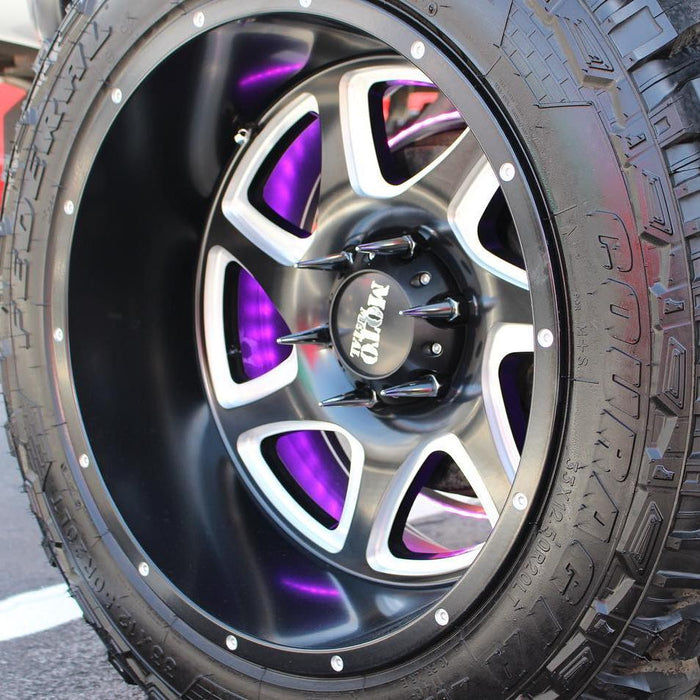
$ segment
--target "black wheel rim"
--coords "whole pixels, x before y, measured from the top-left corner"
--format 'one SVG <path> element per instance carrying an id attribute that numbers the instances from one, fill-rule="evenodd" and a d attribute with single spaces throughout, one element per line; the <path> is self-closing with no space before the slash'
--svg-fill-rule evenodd
<path id="1" fill-rule="evenodd" d="M 473 209 L 470 187 L 444 176 L 439 163 L 398 195 L 374 192 L 379 180 L 350 184 L 344 195 L 328 198 L 323 183 L 326 160 L 322 157 L 317 227 L 309 236 L 302 220 L 285 224 L 260 192 L 275 170 L 266 148 L 254 167 L 245 167 L 266 129 L 281 114 L 279 136 L 308 133 L 310 110 L 303 95 L 314 95 L 321 124 L 338 105 L 325 94 L 350 73 L 377 72 L 369 87 L 395 82 L 404 70 L 415 76 L 417 68 L 373 37 L 297 13 L 215 28 L 172 56 L 127 101 L 98 156 L 77 221 L 70 262 L 69 332 L 74 383 L 91 455 L 103 482 L 85 474 L 91 492 L 106 491 L 101 507 L 133 562 L 149 561 L 148 583 L 182 618 L 221 647 L 231 635 L 238 641 L 231 662 L 245 660 L 317 677 L 368 671 L 413 652 L 455 625 L 494 584 L 494 575 L 516 555 L 515 543 L 537 500 L 553 439 L 563 338 L 555 304 L 556 275 L 525 157 L 497 113 L 429 43 L 420 69 L 450 107 L 429 129 L 428 139 L 469 126 L 493 192 L 478 205 L 495 229 L 511 216 L 522 245 L 499 250 L 503 236 L 488 249 L 472 236 L 469 250 L 454 230 L 461 208 Z M 121 276 L 111 263 L 95 264 L 96 252 L 109 236 L 88 237 L 110 200 L 107 184 L 114 183 L 113 159 L 131 116 L 143 115 L 176 69 L 224 42 L 278 40 L 285 51 L 305 31 L 319 48 L 298 71 L 276 73 L 285 79 L 230 128 L 241 143 L 218 149 L 231 155 L 205 226 L 172 215 L 172 241 L 160 233 L 136 247 L 150 259 L 133 266 L 134 291 L 123 295 Z M 303 353 L 297 337 L 277 367 L 295 358 L 294 379 L 270 392 L 270 377 L 260 373 L 268 393 L 238 406 L 228 406 L 219 376 L 212 377 L 212 343 L 206 331 L 208 265 L 215 264 L 221 339 L 234 354 L 224 367 L 237 392 L 259 378 L 235 374 L 246 370 L 239 342 L 241 319 L 236 297 L 242 286 L 262 300 L 272 298 L 289 334 L 321 327 Z M 334 349 L 348 324 L 336 318 L 349 303 L 346 291 L 358 281 L 381 283 L 395 280 L 412 307 L 457 302 L 456 320 L 446 315 L 412 322 L 413 339 L 377 377 Z M 427 490 L 446 514 L 457 507 L 492 527 L 478 558 L 456 546 L 435 557 L 433 550 L 417 551 L 402 529 L 413 508 L 406 495 L 419 496 Z M 299 435 L 318 443 L 314 452 L 331 451 L 346 473 L 345 502 L 325 509 L 281 461 L 278 436 Z M 473 451 L 483 442 L 491 411 L 512 433 L 495 453 L 511 453 L 511 473 L 486 508 L 479 468 L 493 461 L 464 456 L 465 435 L 479 425 Z M 534 405 L 526 430 L 503 405 L 484 409 L 473 378 L 503 390 L 504 373 L 520 403 Z M 278 246 L 264 250 L 236 200 L 227 213 L 227 199 L 242 180 L 247 210 L 283 232 Z M 444 488 L 454 471 L 443 466 L 437 489 L 425 464 L 436 453 L 453 458 L 474 492 L 465 495 Z M 105 229 L 141 217 L 140 231 L 163 221 L 167 202 L 136 196 L 132 211 Z M 415 32 L 389 14 L 376 13 L 372 34 L 413 47 Z M 357 246 L 408 237 L 419 250 L 371 257 L 357 250 Z M 355 532 L 343 519 L 350 493 L 353 513 L 373 510 L 357 542 L 345 547 Z M 109 307 L 117 306 L 138 326 L 123 336 L 123 327 L 110 327 Z M 385 390 L 414 383 L 427 398 L 394 398 Z M 465 144 L 464 134 L 441 150 L 446 167 Z M 358 444 L 364 455 L 390 453 L 371 471 L 356 456 Z M 530 310 L 525 329 L 495 328 Z M 400 180 L 388 165 L 381 172 L 383 183 L 402 189 Z M 318 401 L 341 395 L 355 406 L 318 406 Z M 152 532 L 154 523 L 174 523 L 174 537 Z M 454 190 L 450 198 L 430 187 L 431 176 Z M 190 328 L 198 343 L 171 347 Z M 239 64 L 236 70 L 252 75 L 271 68 Z M 535 372 L 531 390 L 524 370 L 534 355 Z M 345 2 L 327 19 L 347 21 Z M 146 482 L 134 465 L 155 464 Z M 502 271 L 529 280 L 529 293 Z M 303 104 L 298 119 L 289 117 L 288 105 Z M 293 265 L 310 258 L 325 258 L 297 270 Z M 190 262 L 193 247 L 200 249 L 198 268 Z M 512 464 L 513 444 L 520 454 L 517 469 Z M 177 309 L 188 298 L 190 317 Z M 432 276 L 429 285 L 419 284 L 423 271 Z M 516 263 L 521 250 L 529 275 Z M 489 269 L 494 253 L 501 276 Z M 424 289 L 440 281 L 437 296 Z M 385 475 L 371 485 L 370 471 Z M 152 182 L 166 177 L 154 167 Z M 286 451 L 300 451 L 292 439 Z M 326 227 L 324 213 L 336 223 Z"/>

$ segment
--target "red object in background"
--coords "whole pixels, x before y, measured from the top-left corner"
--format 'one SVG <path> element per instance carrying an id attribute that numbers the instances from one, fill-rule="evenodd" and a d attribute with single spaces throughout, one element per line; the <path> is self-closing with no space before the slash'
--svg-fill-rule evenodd
<path id="1" fill-rule="evenodd" d="M 6 155 L 9 155 L 10 149 L 10 140 L 14 131 L 14 122 L 19 116 L 19 106 L 27 93 L 26 89 L 10 83 L 0 80 L 0 201 L 1 203 L 5 184 L 3 180 L 3 175 Z"/>
<path id="2" fill-rule="evenodd" d="M 409 95 L 407 108 L 411 114 L 419 115 L 425 107 L 435 102 L 440 94 L 438 90 L 434 88 L 424 90 L 417 90 Z M 391 96 L 383 97 L 383 111 L 385 121 L 389 119 L 391 106 Z"/>

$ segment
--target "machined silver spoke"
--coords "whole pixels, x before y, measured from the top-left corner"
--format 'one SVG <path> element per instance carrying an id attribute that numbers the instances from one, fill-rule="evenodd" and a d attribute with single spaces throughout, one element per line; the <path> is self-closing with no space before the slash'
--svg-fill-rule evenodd
<path id="1" fill-rule="evenodd" d="M 492 167 L 482 153 L 471 167 L 456 194 L 451 200 L 448 209 L 448 221 L 457 238 L 471 260 L 489 273 L 523 289 L 529 289 L 526 271 L 496 255 L 485 247 L 479 237 L 479 225 L 486 209 L 501 185 Z"/>
<path id="2" fill-rule="evenodd" d="M 416 189 L 423 199 L 427 198 L 434 203 L 435 209 L 443 212 L 448 203 L 452 202 L 484 155 L 474 134 L 467 126 L 462 131 L 444 151 L 411 179 L 411 187 Z M 398 195 L 400 201 L 411 202 L 416 195 L 412 191 L 408 190 Z M 482 205 L 484 210 L 491 198 Z"/>
<path id="3" fill-rule="evenodd" d="M 340 552 L 345 545 L 351 525 L 354 520 L 364 462 L 364 451 L 361 443 L 348 432 L 334 423 L 315 421 L 294 420 L 268 423 L 244 431 L 237 437 L 236 448 L 249 478 L 263 497 L 267 506 L 287 527 L 291 527 L 292 534 L 299 535 L 331 554 Z M 281 435 L 293 434 L 305 436 L 310 433 L 332 433 L 336 435 L 347 460 L 347 487 L 336 527 L 331 528 L 326 527 L 309 513 L 292 495 L 276 474 L 263 450 L 263 443 L 266 439 Z M 312 455 L 307 453 L 305 461 L 302 456 L 297 477 L 300 487 L 304 487 L 307 479 L 309 488 L 318 488 L 319 475 L 313 471 Z"/>
<path id="4" fill-rule="evenodd" d="M 510 462 L 504 461 L 503 456 L 503 446 L 505 442 L 512 439 L 512 433 L 508 424 L 499 427 L 499 431 L 494 431 L 486 411 L 481 410 L 476 415 L 465 431 L 460 434 L 460 440 L 464 450 L 478 471 L 480 482 L 488 495 L 487 504 L 494 509 L 486 512 L 491 516 L 494 512 L 500 513 L 507 501 L 514 475 Z M 483 401 L 486 405 L 486 389 L 484 388 Z M 516 448 L 517 460 L 519 455 Z"/>
<path id="5" fill-rule="evenodd" d="M 337 201 L 351 192 L 349 166 L 341 123 L 341 114 L 338 101 L 341 81 L 345 71 L 338 70 L 330 72 L 314 84 L 314 96 L 319 106 L 319 117 L 321 137 L 321 174 L 318 186 L 318 227 L 325 229 L 336 213 Z"/>
<path id="6" fill-rule="evenodd" d="M 355 192 L 360 196 L 379 199 L 395 198 L 407 191 L 451 155 L 460 139 L 447 148 L 442 154 L 416 174 L 398 185 L 387 181 L 382 171 L 376 149 L 369 95 L 372 88 L 377 84 L 397 82 L 431 85 L 431 81 L 418 69 L 400 60 L 388 60 L 383 65 L 376 62 L 371 65 L 350 70 L 344 75 L 340 83 L 340 111 L 345 155 L 351 184 Z"/>
<path id="7" fill-rule="evenodd" d="M 506 323 L 519 324 L 531 324 L 533 317 L 532 300 L 529 290 L 523 288 L 509 280 L 493 276 L 490 282 L 492 297 L 483 297 L 481 301 L 485 311 L 486 315 L 484 320 L 489 328 L 494 325 Z"/>
<path id="8" fill-rule="evenodd" d="M 368 537 L 366 554 L 368 563 L 373 570 L 389 575 L 418 577 L 439 576 L 455 573 L 469 566 L 474 561 L 481 547 L 477 546 L 448 557 L 432 559 L 416 559 L 396 556 L 390 546 L 389 537 L 403 501 L 409 489 L 428 458 L 436 452 L 445 453 L 452 458 L 472 487 L 491 525 L 495 524 L 499 515 L 499 502 L 504 501 L 503 490 L 510 487 L 507 480 L 497 479 L 490 474 L 485 479 L 480 467 L 479 458 L 470 451 L 471 444 L 467 447 L 462 440 L 451 432 L 427 441 L 414 450 L 398 469 L 385 490 L 380 502 Z"/>
<path id="9" fill-rule="evenodd" d="M 358 497 L 342 557 L 360 570 L 368 567 L 376 570 L 368 556 L 371 539 L 378 526 L 382 503 L 396 478 L 395 471 L 384 464 L 373 464 L 371 460 L 366 459 L 363 465 L 361 482 Z M 384 536 L 388 536 L 393 522 L 384 523 L 388 527 L 384 532 Z M 394 573 L 388 571 L 382 573 Z"/>
<path id="10" fill-rule="evenodd" d="M 315 97 L 308 93 L 303 93 L 274 114 L 251 139 L 244 152 L 223 197 L 222 210 L 225 216 L 234 227 L 277 262 L 284 265 L 293 265 L 303 259 L 314 241 L 314 235 L 300 237 L 286 230 L 258 208 L 251 201 L 251 189 L 267 158 L 301 122 L 310 115 L 318 114 L 319 106 Z"/>
<path id="11" fill-rule="evenodd" d="M 226 273 L 228 266 L 233 264 L 245 269 L 232 253 L 221 246 L 215 246 L 209 249 L 205 265 L 203 292 L 203 322 L 206 356 L 214 395 L 221 408 L 228 409 L 253 403 L 276 392 L 294 381 L 298 372 L 298 360 L 296 348 L 292 348 L 290 355 L 282 362 L 260 376 L 241 382 L 232 377 L 229 361 L 230 348 L 226 340 L 224 320 L 224 303 Z M 251 352 L 255 352 L 256 348 L 250 348 Z"/>
<path id="12" fill-rule="evenodd" d="M 534 353 L 534 332 L 533 325 L 528 323 L 497 323 L 490 328 L 485 345 L 481 376 L 482 392 L 485 413 L 499 458 L 503 465 L 511 481 L 514 477 L 520 460 L 520 456 L 509 420 L 499 374 L 501 363 L 509 354 Z"/>

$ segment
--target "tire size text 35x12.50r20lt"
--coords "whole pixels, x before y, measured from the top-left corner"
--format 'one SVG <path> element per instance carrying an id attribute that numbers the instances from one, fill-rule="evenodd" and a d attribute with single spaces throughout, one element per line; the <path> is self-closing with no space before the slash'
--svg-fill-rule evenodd
<path id="1" fill-rule="evenodd" d="M 2 215 L 3 292 L 2 374 L 11 437 L 47 549 L 123 677 L 158 698 L 555 698 L 680 698 L 698 694 L 700 462 L 696 445 L 696 261 L 700 228 L 699 3 L 662 0 L 516 0 L 447 4 L 403 0 L 122 2 L 76 2 L 42 55 L 11 154 Z"/>

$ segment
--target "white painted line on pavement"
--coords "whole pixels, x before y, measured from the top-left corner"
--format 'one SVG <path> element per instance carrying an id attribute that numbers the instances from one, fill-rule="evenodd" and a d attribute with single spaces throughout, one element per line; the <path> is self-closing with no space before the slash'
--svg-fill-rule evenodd
<path id="1" fill-rule="evenodd" d="M 60 584 L 12 596 L 0 601 L 0 642 L 43 631 L 76 619 L 83 616 L 79 606 L 69 594 L 66 584 Z"/>

